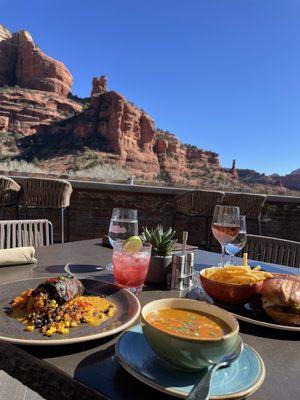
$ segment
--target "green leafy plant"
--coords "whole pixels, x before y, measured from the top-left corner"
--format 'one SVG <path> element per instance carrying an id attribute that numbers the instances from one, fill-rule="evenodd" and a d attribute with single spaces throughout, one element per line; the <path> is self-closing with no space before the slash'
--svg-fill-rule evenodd
<path id="1" fill-rule="evenodd" d="M 175 242 L 173 239 L 176 232 L 170 227 L 168 230 L 164 231 L 162 226 L 158 225 L 155 229 L 148 229 L 147 227 L 143 228 L 143 231 L 141 235 L 142 242 L 150 243 L 152 246 L 152 254 L 164 257 L 172 254 L 173 246 Z"/>

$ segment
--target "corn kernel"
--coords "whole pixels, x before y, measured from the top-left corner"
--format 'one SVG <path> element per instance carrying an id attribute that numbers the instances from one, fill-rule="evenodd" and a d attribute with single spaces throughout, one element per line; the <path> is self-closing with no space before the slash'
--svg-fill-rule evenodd
<path id="1" fill-rule="evenodd" d="M 35 326 L 31 325 L 27 325 L 29 326 L 26 326 L 25 330 L 26 328 L 26 331 L 33 332 L 35 328 Z"/>
<path id="2" fill-rule="evenodd" d="M 69 334 L 69 329 L 65 328 L 62 329 L 62 334 Z"/>
<path id="3" fill-rule="evenodd" d="M 50 335 L 51 337 L 54 332 L 49 329 L 49 330 L 46 331 L 46 336 L 50 337 Z"/>
<path id="4" fill-rule="evenodd" d="M 64 316 L 64 321 L 69 321 L 70 319 L 70 315 L 66 313 Z"/>
<path id="5" fill-rule="evenodd" d="M 57 322 L 61 320 L 61 316 L 57 315 L 55 318 L 56 323 Z"/>
<path id="6" fill-rule="evenodd" d="M 71 328 L 72 327 L 77 327 L 77 322 L 73 321 L 70 323 Z"/>
<path id="7" fill-rule="evenodd" d="M 70 323 L 71 322 L 67 321 L 65 323 L 66 328 L 69 328 L 70 327 Z"/>

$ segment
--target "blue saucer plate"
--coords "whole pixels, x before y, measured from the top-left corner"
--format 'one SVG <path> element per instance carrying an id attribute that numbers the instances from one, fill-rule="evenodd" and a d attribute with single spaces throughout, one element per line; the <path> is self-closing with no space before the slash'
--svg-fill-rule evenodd
<path id="1" fill-rule="evenodd" d="M 158 357 L 149 346 L 144 336 L 140 324 L 123 333 L 116 344 L 116 357 L 125 370 L 139 380 L 152 387 L 163 392 L 182 398 L 186 397 L 192 389 L 195 384 L 201 379 L 201 375 L 205 372 L 186 372 L 174 369 Z M 244 348 L 239 358 L 228 367 L 221 369 L 213 374 L 210 395 L 210 399 L 241 399 L 256 391 L 260 387 L 264 380 L 265 376 L 265 367 L 261 358 L 257 352 L 248 345 L 244 345 Z"/>

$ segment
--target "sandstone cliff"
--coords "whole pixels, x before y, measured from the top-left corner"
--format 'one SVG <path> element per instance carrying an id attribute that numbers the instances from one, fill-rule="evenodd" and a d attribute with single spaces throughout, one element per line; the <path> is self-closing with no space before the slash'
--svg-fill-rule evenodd
<path id="1" fill-rule="evenodd" d="M 287 187 L 294 190 L 300 190 L 300 169 L 296 169 L 298 170 L 295 170 L 281 178 L 282 183 Z"/>
<path id="2" fill-rule="evenodd" d="M 249 190 L 249 184 L 260 184 L 259 190 L 267 192 L 275 186 L 277 192 L 285 190 L 280 181 L 249 170 L 237 170 L 233 164 L 232 170 L 221 168 L 217 153 L 200 149 L 195 146 L 184 144 L 174 135 L 169 132 L 157 128 L 149 115 L 115 91 L 107 91 L 107 76 L 93 78 L 90 98 L 80 99 L 70 93 L 73 78 L 64 64 L 49 57 L 40 50 L 28 32 L 23 30 L 13 34 L 0 24 L 0 152 L 2 157 L 32 160 L 40 159 L 39 165 L 49 171 L 61 173 L 107 164 L 108 169 L 114 165 L 124 169 L 124 175 L 129 174 L 136 177 L 142 182 L 149 181 L 160 184 L 164 181 L 170 184 L 206 188 Z M 299 177 L 293 176 L 285 181 L 294 186 Z"/>
<path id="3" fill-rule="evenodd" d="M 81 111 L 82 105 L 67 98 L 73 80 L 72 76 L 64 64 L 51 58 L 46 55 L 37 47 L 29 33 L 23 30 L 12 35 L 4 26 L 0 25 L 0 131 L 16 131 L 26 135 L 35 133 L 37 128 L 41 123 L 46 124 L 50 124 L 56 120 L 60 120 Z"/>
<path id="4" fill-rule="evenodd" d="M 0 88 L 0 131 L 16 131 L 26 135 L 30 135 L 36 132 L 41 124 L 47 125 L 52 123 L 57 120 L 62 120 L 82 110 L 82 105 L 64 96 L 49 92 L 27 89 L 15 88 Z"/>
<path id="5" fill-rule="evenodd" d="M 193 146 L 183 144 L 172 134 L 155 128 L 153 119 L 146 113 L 128 101 L 125 97 L 114 91 L 110 91 L 91 96 L 89 108 L 71 118 L 45 126 L 41 125 L 36 135 L 40 146 L 49 147 L 53 143 L 61 142 L 63 149 L 72 149 L 82 142 L 82 147 L 88 146 L 97 150 L 102 160 L 115 160 L 132 174 L 147 180 L 154 180 L 158 177 L 171 183 L 186 183 L 195 184 L 199 183 L 208 170 L 221 173 L 218 157 L 216 153 L 204 151 Z"/>
<path id="6" fill-rule="evenodd" d="M 0 25 L 0 86 L 6 85 L 11 86 L 18 85 L 26 88 L 51 92 L 66 96 L 70 91 L 73 79 L 72 76 L 64 64 L 49 57 L 42 52 L 34 42 L 29 32 L 22 30 L 12 35 L 4 26 Z"/>

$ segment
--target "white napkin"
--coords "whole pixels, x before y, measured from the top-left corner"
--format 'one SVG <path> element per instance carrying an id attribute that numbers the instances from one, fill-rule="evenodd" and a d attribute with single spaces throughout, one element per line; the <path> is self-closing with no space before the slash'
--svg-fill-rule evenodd
<path id="1" fill-rule="evenodd" d="M 18 248 L 2 249 L 0 251 L 0 266 L 18 265 L 23 264 L 27 264 L 36 263 L 37 259 L 33 256 L 35 255 L 35 251 L 34 247 L 16 247 Z"/>

